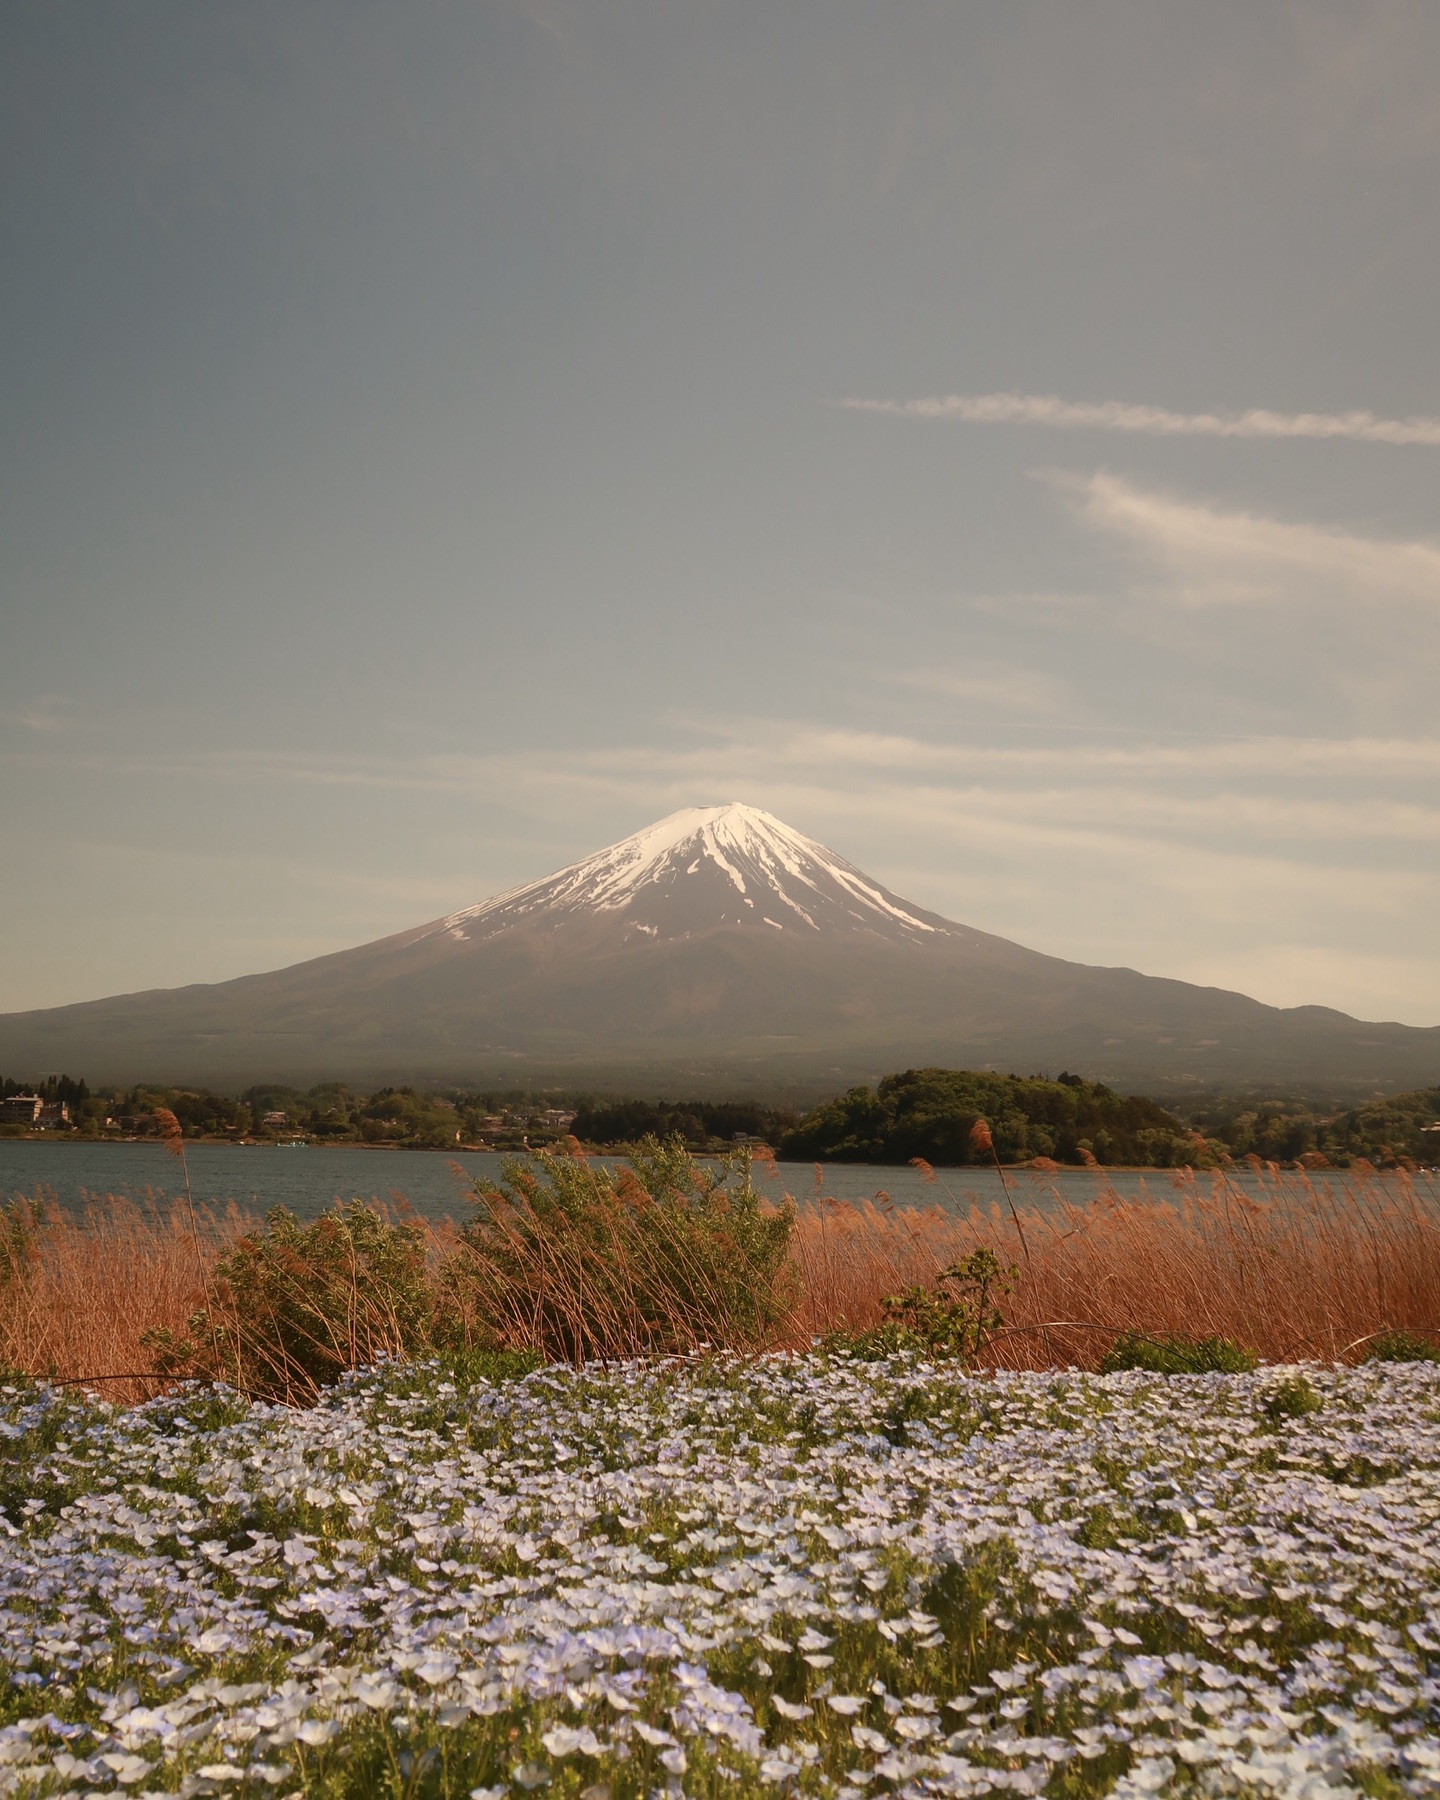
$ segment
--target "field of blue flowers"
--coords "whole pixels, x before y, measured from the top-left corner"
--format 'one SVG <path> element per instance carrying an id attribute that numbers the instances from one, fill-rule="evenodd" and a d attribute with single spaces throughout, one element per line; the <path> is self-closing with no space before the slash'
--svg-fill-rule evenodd
<path id="1" fill-rule="evenodd" d="M 1420 1796 L 1440 1793 L 1440 1367 L 1394 1364 L 1187 1377 L 1063 1372 L 981 1375 L 903 1357 L 875 1363 L 821 1354 L 543 1369 L 501 1380 L 442 1364 L 399 1365 L 353 1376 L 309 1410 L 281 1410 L 198 1389 L 134 1409 L 18 1381 L 0 1391 L 1 1792 L 6 1794 L 523 1796 L 988 1795 Z"/>

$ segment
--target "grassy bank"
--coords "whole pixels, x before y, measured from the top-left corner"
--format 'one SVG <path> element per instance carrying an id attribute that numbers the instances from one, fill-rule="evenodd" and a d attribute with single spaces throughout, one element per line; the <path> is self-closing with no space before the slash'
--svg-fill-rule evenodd
<path id="1" fill-rule="evenodd" d="M 916 1287 L 933 1291 L 942 1271 L 985 1248 L 1013 1275 L 977 1360 L 992 1368 L 1097 1367 L 1121 1332 L 1225 1337 L 1272 1361 L 1360 1359 L 1379 1332 L 1427 1332 L 1440 1321 L 1440 1209 L 1430 1185 L 1370 1174 L 1313 1186 L 1302 1173 L 1269 1175 L 1258 1199 L 1224 1177 L 1181 1172 L 1109 1188 L 1083 1207 L 1043 1192 L 1040 1176 L 1014 1188 L 1015 1210 L 895 1209 L 808 1196 L 792 1213 L 760 1171 L 719 1175 L 674 1151 L 618 1171 L 563 1157 L 516 1165 L 510 1185 L 485 1191 L 468 1222 L 436 1225 L 352 1205 L 309 1227 L 176 1204 L 161 1211 L 109 1196 L 76 1217 L 40 1200 L 10 1204 L 0 1272 L 0 1358 L 17 1370 L 56 1377 L 135 1376 L 105 1384 L 113 1398 L 135 1400 L 157 1392 L 156 1368 L 218 1376 L 249 1391 L 303 1400 L 349 1365 L 436 1349 L 534 1350 L 549 1360 L 686 1353 L 707 1345 L 749 1352 L 807 1348 L 818 1336 L 869 1331 L 886 1317 L 885 1301 Z"/>

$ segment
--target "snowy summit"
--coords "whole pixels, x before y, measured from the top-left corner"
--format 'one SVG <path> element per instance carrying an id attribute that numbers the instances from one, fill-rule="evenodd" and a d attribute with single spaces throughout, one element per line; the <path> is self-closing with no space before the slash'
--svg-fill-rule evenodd
<path id="1" fill-rule="evenodd" d="M 901 901 L 840 856 L 765 812 L 738 802 L 716 807 L 683 809 L 566 869 L 447 917 L 437 928 L 458 939 L 481 941 L 522 922 L 548 920 L 558 925 L 574 915 L 614 915 L 626 938 L 683 939 L 719 926 L 830 935 L 860 933 L 910 941 L 947 934 L 944 922 Z"/>

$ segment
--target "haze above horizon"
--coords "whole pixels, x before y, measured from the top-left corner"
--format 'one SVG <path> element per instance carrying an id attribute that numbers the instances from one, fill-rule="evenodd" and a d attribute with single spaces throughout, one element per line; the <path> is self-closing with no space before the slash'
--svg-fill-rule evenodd
<path id="1" fill-rule="evenodd" d="M 992 11 L 794 0 L 767 10 L 596 0 L 363 9 L 326 3 L 104 13 L 70 0 L 19 0 L 0 21 L 0 224 L 6 245 L 0 461 L 0 1012 L 269 970 L 447 916 L 580 860 L 673 811 L 740 794 L 925 910 L 1058 956 L 1420 1025 L 1440 1023 L 1440 532 L 1440 379 L 1431 342 L 1440 299 L 1440 13 L 1423 5 L 1018 5 Z"/>

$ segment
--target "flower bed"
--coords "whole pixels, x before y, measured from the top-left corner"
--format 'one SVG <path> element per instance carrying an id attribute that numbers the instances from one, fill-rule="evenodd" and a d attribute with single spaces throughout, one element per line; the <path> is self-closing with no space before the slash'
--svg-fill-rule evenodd
<path id="1" fill-rule="evenodd" d="M 397 1366 L 353 1378 L 311 1410 L 287 1411 L 196 1391 L 129 1411 L 19 1383 L 1 1393 L 0 1653 L 9 1674 L 0 1737 L 0 1793 L 547 1795 L 954 1794 L 1434 1795 L 1440 1785 L 1440 1368 L 1424 1363 L 1190 1377 L 1053 1372 L 974 1376 L 901 1358 L 875 1364 L 818 1356 L 555 1368 L 496 1383 L 433 1365 Z"/>

